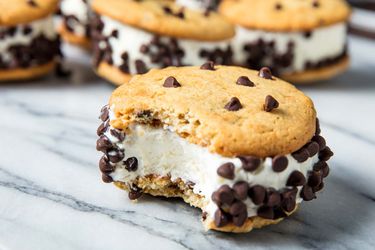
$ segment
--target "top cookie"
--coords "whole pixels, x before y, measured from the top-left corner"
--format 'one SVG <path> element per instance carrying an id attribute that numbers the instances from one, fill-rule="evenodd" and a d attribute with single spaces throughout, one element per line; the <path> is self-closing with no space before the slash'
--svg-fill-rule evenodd
<path id="1" fill-rule="evenodd" d="M 97 13 L 108 16 L 126 24 L 158 34 L 172 37 L 208 41 L 214 41 L 228 39 L 234 36 L 234 27 L 221 16 L 213 12 L 208 14 L 201 11 L 193 10 L 182 7 L 169 0 L 144 0 L 140 1 L 128 0 L 94 0 L 93 4 L 93 8 Z"/>
<path id="2" fill-rule="evenodd" d="M 58 0 L 0 0 L 0 26 L 10 26 L 32 22 L 33 21 L 45 17 L 54 13 L 57 8 Z"/>
<path id="3" fill-rule="evenodd" d="M 148 74 L 134 76 L 130 82 L 118 88 L 113 94 L 110 101 L 110 105 L 117 118 L 110 124 L 119 129 L 125 129 L 128 125 L 141 119 L 149 119 L 153 118 L 170 127 L 182 137 L 193 143 L 206 147 L 211 151 L 226 156 L 251 155 L 261 157 L 289 154 L 299 149 L 311 139 L 315 132 L 316 113 L 312 101 L 293 86 L 277 78 L 268 79 L 267 71 L 262 71 L 264 77 L 258 76 L 259 72 L 238 67 L 215 66 L 215 70 L 206 70 L 199 67 L 172 67 L 160 70 L 151 70 Z"/>
<path id="4" fill-rule="evenodd" d="M 349 5 L 343 0 L 257 0 L 224 0 L 218 10 L 231 21 L 236 24 L 252 29 L 261 29 L 273 31 L 302 31 L 311 30 L 319 27 L 326 26 L 341 22 L 347 21 L 351 13 Z"/>

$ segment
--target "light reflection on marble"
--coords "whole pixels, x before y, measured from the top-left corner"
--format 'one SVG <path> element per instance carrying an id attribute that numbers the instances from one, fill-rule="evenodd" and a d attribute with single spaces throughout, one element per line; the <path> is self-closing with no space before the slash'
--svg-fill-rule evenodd
<path id="1" fill-rule="evenodd" d="M 349 72 L 327 83 L 302 88 L 315 102 L 321 122 L 323 134 L 336 154 L 331 163 L 331 176 L 327 179 L 325 191 L 320 193 L 317 200 L 303 204 L 300 211 L 280 224 L 240 235 L 203 231 L 200 221 L 200 211 L 179 201 L 144 197 L 136 204 L 130 202 L 124 192 L 101 182 L 97 165 L 99 155 L 95 150 L 96 133 L 98 111 L 107 101 L 113 87 L 94 76 L 88 65 L 89 57 L 82 52 L 70 49 L 66 50 L 73 59 L 74 77 L 68 81 L 50 78 L 30 83 L 6 84 L 0 86 L 0 249 L 12 250 L 37 249 L 232 249 L 375 249 L 375 211 L 375 114 L 375 45 L 365 40 L 352 38 L 353 65 Z"/>

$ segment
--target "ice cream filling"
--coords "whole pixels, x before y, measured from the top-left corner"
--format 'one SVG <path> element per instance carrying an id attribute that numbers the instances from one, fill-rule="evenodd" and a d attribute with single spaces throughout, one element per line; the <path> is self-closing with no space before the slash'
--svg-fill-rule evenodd
<path id="1" fill-rule="evenodd" d="M 302 163 L 298 163 L 291 155 L 287 155 L 288 163 L 288 167 L 283 171 L 278 173 L 273 171 L 272 166 L 272 157 L 266 157 L 256 171 L 252 172 L 248 172 L 243 169 L 241 160 L 238 158 L 232 158 L 224 157 L 208 151 L 206 148 L 190 143 L 167 128 L 157 128 L 146 125 L 137 124 L 132 126 L 123 141 L 120 141 L 108 131 L 104 134 L 119 148 L 124 150 L 126 159 L 134 157 L 138 160 L 138 167 L 136 171 L 128 171 L 122 162 L 115 164 L 115 170 L 110 175 L 114 181 L 118 181 L 126 183 L 130 183 L 138 177 L 152 174 L 160 176 L 170 176 L 172 181 L 180 179 L 186 183 L 191 182 L 196 183 L 193 187 L 193 192 L 203 196 L 208 206 L 202 209 L 212 218 L 219 206 L 211 199 L 212 194 L 222 186 L 226 184 L 231 187 L 236 183 L 243 181 L 247 182 L 250 186 L 260 185 L 266 188 L 272 188 L 276 190 L 281 190 L 287 187 L 286 184 L 291 173 L 297 170 L 305 176 L 313 169 L 314 164 L 319 161 L 318 154 Z M 232 180 L 221 177 L 217 173 L 219 167 L 227 163 L 233 163 L 235 176 Z M 257 210 L 259 206 L 254 204 L 249 197 L 244 201 L 247 206 L 247 213 L 249 217 L 257 215 Z M 300 203 L 302 199 L 298 198 L 296 203 Z"/>
<path id="2" fill-rule="evenodd" d="M 234 54 L 234 61 L 241 65 L 245 65 L 251 68 L 259 68 L 263 66 L 268 66 L 273 69 L 273 72 L 282 73 L 300 72 L 312 68 L 317 68 L 320 66 L 325 66 L 336 59 L 342 58 L 346 54 L 347 40 L 347 27 L 345 22 L 309 31 L 303 32 L 274 32 L 268 31 L 247 29 L 243 27 L 238 27 L 236 31 L 236 36 L 232 43 Z"/>
<path id="3" fill-rule="evenodd" d="M 97 44 L 96 48 L 99 61 L 104 61 L 117 67 L 125 73 L 135 74 L 139 73 L 143 73 L 152 68 L 158 68 L 170 66 L 195 65 L 201 65 L 209 59 L 219 64 L 231 64 L 232 54 L 229 40 L 225 41 L 210 42 L 173 38 L 174 37 L 160 36 L 119 22 L 107 16 L 100 16 L 98 21 L 100 24 L 94 39 Z"/>

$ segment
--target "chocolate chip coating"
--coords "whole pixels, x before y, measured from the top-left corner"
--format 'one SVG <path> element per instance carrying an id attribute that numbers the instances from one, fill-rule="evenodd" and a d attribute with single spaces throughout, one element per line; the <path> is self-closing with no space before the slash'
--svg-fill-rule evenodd
<path id="1" fill-rule="evenodd" d="M 238 158 L 240 159 L 242 163 L 242 167 L 244 170 L 249 172 L 254 171 L 259 167 L 261 163 L 261 159 L 253 156 L 239 156 Z"/>
<path id="2" fill-rule="evenodd" d="M 233 163 L 228 162 L 220 166 L 217 170 L 217 174 L 222 177 L 224 178 L 233 180 L 235 176 L 234 169 L 235 171 L 235 167 Z"/>
<path id="3" fill-rule="evenodd" d="M 216 211 L 214 215 L 214 220 L 216 227 L 222 227 L 228 224 L 229 222 L 229 216 L 224 212 L 220 209 L 216 210 Z"/>
<path id="4" fill-rule="evenodd" d="M 258 208 L 257 213 L 258 216 L 265 219 L 273 219 L 274 217 L 274 212 L 272 208 L 270 207 L 264 206 L 262 206 Z"/>
<path id="5" fill-rule="evenodd" d="M 259 185 L 255 185 L 250 188 L 248 192 L 248 196 L 250 197 L 252 201 L 255 205 L 259 205 L 263 203 L 265 199 L 266 195 L 266 191 L 264 187 Z"/>
<path id="6" fill-rule="evenodd" d="M 218 206 L 222 206 L 223 204 L 227 205 L 231 205 L 235 199 L 234 194 L 231 188 L 227 185 L 222 185 L 219 189 L 212 194 L 212 199 Z"/>
<path id="7" fill-rule="evenodd" d="M 128 158 L 128 159 L 124 161 L 125 169 L 131 172 L 133 171 L 133 172 L 137 170 L 138 168 L 138 159 L 135 157 L 132 157 Z"/>
<path id="8" fill-rule="evenodd" d="M 105 152 L 112 147 L 112 143 L 111 142 L 108 138 L 107 136 L 103 135 L 102 136 L 101 135 L 97 141 L 96 148 L 99 151 Z"/>
<path id="9" fill-rule="evenodd" d="M 240 200 L 245 200 L 247 198 L 247 194 L 249 189 L 248 183 L 244 181 L 241 181 L 234 184 L 232 190 L 233 188 L 234 193 L 236 198 Z"/>
<path id="10" fill-rule="evenodd" d="M 305 185 L 301 190 L 300 197 L 301 195 L 301 199 L 302 197 L 304 201 L 309 201 L 315 199 L 316 197 L 311 187 L 307 185 Z"/>
<path id="11" fill-rule="evenodd" d="M 296 170 L 292 172 L 288 178 L 286 185 L 289 186 L 301 186 L 305 184 L 306 183 L 306 179 L 304 175 L 299 171 Z"/>
<path id="12" fill-rule="evenodd" d="M 309 153 L 307 149 L 303 148 L 301 148 L 301 149 L 291 154 L 294 159 L 298 162 L 301 163 L 306 161 L 309 157 Z"/>
<path id="13" fill-rule="evenodd" d="M 265 204 L 270 207 L 272 207 L 279 206 L 281 202 L 281 197 L 278 191 L 274 190 L 269 190 L 266 194 L 266 199 Z"/>
<path id="14" fill-rule="evenodd" d="M 280 155 L 279 156 L 275 156 L 272 161 L 272 169 L 276 172 L 280 172 L 284 171 L 287 167 L 288 165 L 288 161 L 287 157 Z"/>

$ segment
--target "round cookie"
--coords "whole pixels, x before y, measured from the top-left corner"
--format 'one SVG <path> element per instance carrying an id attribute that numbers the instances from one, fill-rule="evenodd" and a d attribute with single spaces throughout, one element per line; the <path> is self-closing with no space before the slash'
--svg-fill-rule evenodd
<path id="1" fill-rule="evenodd" d="M 63 39 L 68 42 L 79 46 L 88 49 L 91 47 L 90 34 L 90 24 L 89 20 L 90 14 L 90 6 L 91 0 L 62 0 L 60 3 L 60 9 L 59 13 L 61 17 L 61 22 L 59 26 L 58 30 Z"/>
<path id="2" fill-rule="evenodd" d="M 126 0 L 122 1 L 110 0 L 94 0 L 92 6 L 95 13 L 92 23 L 92 33 L 94 45 L 94 64 L 98 74 L 116 84 L 123 83 L 121 78 L 113 80 L 113 75 L 122 72 L 123 78 L 127 78 L 131 75 L 144 73 L 153 68 L 163 68 L 169 66 L 198 65 L 208 60 L 221 64 L 231 64 L 232 54 L 230 39 L 234 34 L 234 27 L 222 17 L 216 13 L 186 8 L 168 0 L 155 1 L 151 0 L 137 1 Z M 107 70 L 102 70 L 103 66 Z"/>
<path id="3" fill-rule="evenodd" d="M 236 35 L 232 43 L 235 63 L 251 68 L 258 69 L 264 66 L 270 67 L 275 74 L 297 83 L 305 83 L 328 79 L 346 70 L 348 66 L 347 43 L 347 23 L 351 12 L 347 3 L 343 0 L 324 1 L 320 0 L 272 0 L 268 1 L 256 0 L 241 0 L 235 1 L 223 0 L 218 11 L 237 26 Z M 252 9 L 252 15 L 247 15 L 248 9 Z"/>
<path id="4" fill-rule="evenodd" d="M 0 81 L 26 80 L 42 76 L 50 72 L 54 67 L 61 54 L 60 49 L 60 41 L 54 30 L 53 21 L 53 14 L 57 7 L 57 1 L 53 0 L 20 0 L 10 1 L 0 0 L 0 7 L 2 11 L 0 14 Z"/>
<path id="5" fill-rule="evenodd" d="M 143 193 L 159 196 L 183 198 L 185 202 L 202 209 L 202 218 L 205 228 L 228 232 L 247 232 L 255 228 L 277 223 L 294 212 L 303 200 L 308 201 L 316 198 L 316 193 L 324 187 L 323 180 L 329 173 L 329 168 L 326 162 L 333 154 L 320 135 L 320 129 L 312 101 L 293 86 L 273 76 L 268 67 L 255 71 L 238 67 L 216 66 L 210 61 L 199 67 L 170 67 L 160 70 L 155 69 L 145 74 L 134 76 L 127 84 L 120 87 L 112 94 L 109 104 L 102 109 L 100 117 L 103 123 L 98 128 L 97 150 L 105 153 L 98 164 L 104 182 L 113 182 L 119 187 L 128 191 L 131 200 L 140 198 Z"/>

